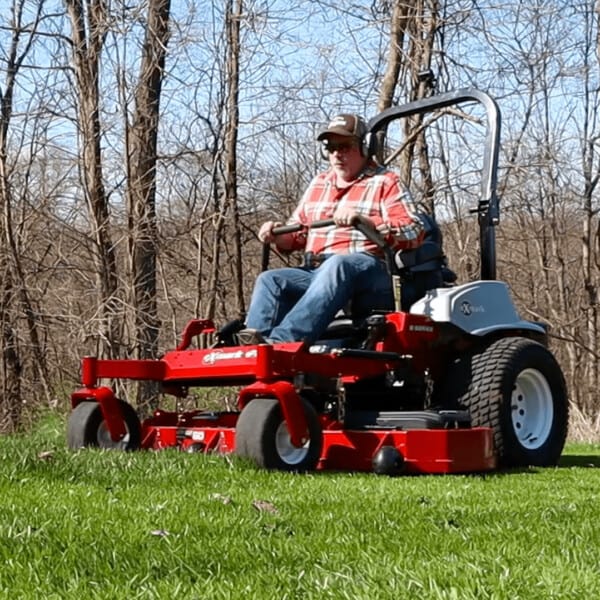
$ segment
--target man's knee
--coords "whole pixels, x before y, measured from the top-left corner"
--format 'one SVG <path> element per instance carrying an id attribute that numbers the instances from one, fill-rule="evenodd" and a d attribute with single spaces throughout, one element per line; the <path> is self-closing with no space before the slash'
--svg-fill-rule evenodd
<path id="1" fill-rule="evenodd" d="M 272 278 L 272 271 L 262 271 L 257 277 L 255 281 L 255 286 L 259 286 L 264 285 L 268 280 L 269 282 Z"/>
<path id="2" fill-rule="evenodd" d="M 279 293 L 297 294 L 303 291 L 303 286 L 307 287 L 309 283 L 304 283 L 303 279 L 298 277 L 298 269 L 288 268 L 279 268 L 261 272 L 258 276 L 255 282 L 255 289 L 267 289 Z"/>
<path id="3" fill-rule="evenodd" d="M 254 294 L 262 295 L 265 291 L 274 289 L 274 287 L 278 287 L 276 280 L 276 275 L 275 270 L 268 270 L 260 273 L 257 277 L 254 284 Z"/>

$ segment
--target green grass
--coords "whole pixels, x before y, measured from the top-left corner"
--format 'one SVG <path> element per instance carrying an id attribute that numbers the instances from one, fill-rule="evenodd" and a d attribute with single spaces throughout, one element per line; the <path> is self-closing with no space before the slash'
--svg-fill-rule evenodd
<path id="1" fill-rule="evenodd" d="M 51 419 L 32 435 L 0 438 L 0 598 L 91 598 L 306 599 L 341 598 L 356 599 L 451 598 L 462 599 L 600 598 L 600 447 L 588 445 L 569 446 L 559 468 L 474 476 L 429 476 L 392 478 L 342 473 L 299 475 L 261 472 L 239 461 L 216 456 L 190 455 L 173 451 L 126 453 L 87 450 L 72 453 L 64 447 L 63 425 Z M 253 505 L 259 501 L 269 502 L 260 510 Z"/>

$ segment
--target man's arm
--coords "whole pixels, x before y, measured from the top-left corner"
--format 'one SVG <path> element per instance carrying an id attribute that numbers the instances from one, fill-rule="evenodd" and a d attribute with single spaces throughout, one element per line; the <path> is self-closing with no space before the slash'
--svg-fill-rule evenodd
<path id="1" fill-rule="evenodd" d="M 423 222 L 416 215 L 416 208 L 410 192 L 402 185 L 397 175 L 391 173 L 386 177 L 387 185 L 383 188 L 381 211 L 382 219 L 381 223 L 376 223 L 376 227 L 394 249 L 410 249 L 418 247 L 423 241 L 425 234 Z"/>

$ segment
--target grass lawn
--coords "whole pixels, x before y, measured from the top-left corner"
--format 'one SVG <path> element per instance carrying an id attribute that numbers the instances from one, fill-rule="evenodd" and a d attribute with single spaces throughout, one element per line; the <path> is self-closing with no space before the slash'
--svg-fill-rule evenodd
<path id="1" fill-rule="evenodd" d="M 58 599 L 210 598 L 214 599 L 388 599 L 419 598 L 495 599 L 600 598 L 600 446 L 569 445 L 558 468 L 471 476 L 380 477 L 368 474 L 325 473 L 303 475 L 263 472 L 232 458 L 179 453 L 175 451 L 126 453 L 85 450 L 73 453 L 65 448 L 63 423 L 51 419 L 32 435 L 0 437 L 0 597 Z"/>

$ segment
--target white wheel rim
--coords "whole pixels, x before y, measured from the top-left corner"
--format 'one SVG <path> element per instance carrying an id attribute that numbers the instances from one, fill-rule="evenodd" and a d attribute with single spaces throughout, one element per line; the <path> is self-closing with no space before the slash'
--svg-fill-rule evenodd
<path id="1" fill-rule="evenodd" d="M 290 465 L 296 465 L 302 462 L 308 454 L 310 441 L 308 441 L 301 447 L 297 447 L 292 444 L 288 429 L 284 420 L 278 426 L 275 437 L 275 446 L 278 454 L 282 461 Z"/>
<path id="2" fill-rule="evenodd" d="M 517 376 L 511 398 L 511 415 L 513 428 L 516 436 L 523 447 L 529 450 L 535 450 L 542 446 L 547 440 L 551 430 L 553 421 L 553 399 L 551 389 L 544 375 L 535 369 L 525 369 Z"/>
<path id="3" fill-rule="evenodd" d="M 130 439 L 129 431 L 126 425 L 126 435 L 118 442 L 113 441 L 105 421 L 102 421 L 97 432 L 97 440 L 99 448 L 112 449 L 126 449 Z"/>

